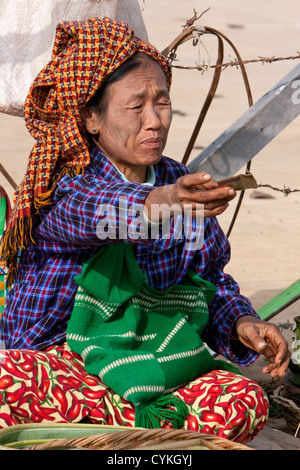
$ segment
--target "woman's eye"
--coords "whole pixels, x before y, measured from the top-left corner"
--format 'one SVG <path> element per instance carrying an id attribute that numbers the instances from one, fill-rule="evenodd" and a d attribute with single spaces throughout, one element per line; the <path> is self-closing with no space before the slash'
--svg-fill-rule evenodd
<path id="1" fill-rule="evenodd" d="M 156 104 L 159 106 L 168 106 L 172 103 L 171 102 L 167 100 L 162 100 L 164 101 L 160 101 Z"/>

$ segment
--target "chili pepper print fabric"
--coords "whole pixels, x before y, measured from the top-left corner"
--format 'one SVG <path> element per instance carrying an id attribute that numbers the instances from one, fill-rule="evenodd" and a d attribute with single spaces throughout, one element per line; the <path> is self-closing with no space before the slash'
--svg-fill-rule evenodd
<path id="1" fill-rule="evenodd" d="M 30 423 L 73 423 L 86 422 L 105 425 L 119 425 L 131 427 L 135 426 L 135 415 L 134 406 L 109 389 L 96 377 L 86 373 L 81 358 L 64 346 L 53 347 L 44 352 L 27 350 L 1 350 L 0 363 L 0 428 L 5 428 L 12 425 Z M 185 423 L 186 429 L 215 435 L 245 444 L 253 439 L 266 423 L 268 414 L 268 400 L 262 388 L 251 380 L 228 371 L 217 370 L 209 373 L 179 389 L 174 393 L 188 405 L 189 414 Z M 162 422 L 161 426 L 165 428 L 172 427 L 168 422 Z"/>

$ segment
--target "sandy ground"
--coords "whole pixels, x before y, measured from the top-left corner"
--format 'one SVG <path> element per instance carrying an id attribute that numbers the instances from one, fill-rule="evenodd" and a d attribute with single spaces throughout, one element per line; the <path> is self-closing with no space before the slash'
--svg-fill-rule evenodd
<path id="1" fill-rule="evenodd" d="M 299 48 L 300 22 L 300 4 L 298 0 L 288 0 L 284 2 L 277 0 L 208 0 L 204 2 L 193 0 L 140 0 L 150 41 L 162 51 L 180 32 L 187 19 L 193 16 L 193 8 L 199 13 L 211 8 L 197 23 L 213 27 L 226 34 L 237 47 L 243 59 L 254 59 L 260 57 L 285 57 L 297 55 Z M 299 278 L 300 238 L 300 193 L 294 193 L 287 197 L 268 189 L 260 190 L 266 198 L 259 197 L 255 190 L 248 190 L 231 236 L 232 258 L 227 269 L 239 282 L 242 293 L 250 298 L 256 309 Z M 211 68 L 208 72 L 174 70 L 172 93 L 174 117 L 165 154 L 180 162 L 210 84 L 212 73 Z M 287 187 L 300 189 L 300 118 L 297 119 L 252 160 L 252 171 L 258 182 L 282 188 Z M 216 97 L 203 126 L 191 158 L 197 155 L 240 116 L 248 108 L 247 100 L 240 72 L 233 66 L 223 72 Z M 17 183 L 22 179 L 33 140 L 28 133 L 21 118 L 0 114 L 0 161 Z M 251 64 L 246 67 L 255 102 L 299 62 L 290 60 L 267 64 Z M 217 49 L 216 39 L 204 36 L 202 48 L 194 47 L 191 42 L 181 47 L 178 52 L 178 64 L 193 66 L 196 62 L 215 64 Z M 272 320 L 276 323 L 291 321 L 299 312 L 299 301 Z M 218 219 L 226 233 L 236 204 L 234 200 L 229 209 Z M 0 181 L 12 197 L 13 190 L 1 174 Z M 225 62 L 235 57 L 231 49 L 225 48 Z M 253 368 L 255 376 L 260 374 L 260 362 Z M 290 341 L 290 330 L 283 330 Z"/>

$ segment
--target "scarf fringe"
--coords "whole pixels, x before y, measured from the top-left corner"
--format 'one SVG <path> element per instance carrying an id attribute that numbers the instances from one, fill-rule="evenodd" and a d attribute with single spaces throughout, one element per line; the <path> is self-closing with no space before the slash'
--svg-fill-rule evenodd
<path id="1" fill-rule="evenodd" d="M 47 191 L 40 194 L 34 198 L 34 202 L 33 203 L 37 214 L 40 209 L 41 209 L 46 206 L 48 206 L 51 202 L 52 195 L 56 188 L 58 183 L 64 176 L 68 174 L 70 177 L 74 177 L 84 173 L 84 166 L 76 166 L 76 167 L 69 168 L 71 167 L 65 167 L 57 174 L 54 182 L 50 190 Z"/>
<path id="2" fill-rule="evenodd" d="M 64 168 L 58 175 L 51 189 L 35 198 L 33 203 L 35 211 L 33 215 L 21 217 L 16 220 L 13 219 L 13 215 L 1 239 L 0 256 L 7 269 L 6 284 L 8 289 L 11 288 L 16 277 L 18 269 L 18 261 L 20 253 L 23 250 L 31 243 L 35 243 L 33 236 L 33 234 L 35 223 L 35 215 L 44 207 L 50 204 L 52 195 L 57 186 L 58 181 L 67 174 L 73 177 L 84 173 L 84 167 L 79 166 L 74 168 Z"/>
<path id="3" fill-rule="evenodd" d="M 6 284 L 7 288 L 11 288 L 14 280 L 17 274 L 18 266 L 18 259 L 20 250 L 24 249 L 30 242 L 34 242 L 32 235 L 33 220 L 32 217 L 27 217 L 18 219 L 14 225 L 6 230 L 2 236 L 0 252 L 0 257 L 4 263 L 7 269 Z"/>
<path id="4" fill-rule="evenodd" d="M 143 428 L 160 428 L 161 424 L 161 421 L 166 421 L 172 424 L 174 429 L 179 429 L 183 427 L 189 413 L 187 405 L 179 398 L 173 395 L 169 395 L 158 398 L 156 401 L 146 404 L 140 403 L 136 406 L 135 413 L 135 426 Z"/>

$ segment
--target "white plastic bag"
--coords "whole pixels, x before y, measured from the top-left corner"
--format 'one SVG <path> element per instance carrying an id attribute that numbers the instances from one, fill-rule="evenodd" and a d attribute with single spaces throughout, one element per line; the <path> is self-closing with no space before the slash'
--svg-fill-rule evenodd
<path id="1" fill-rule="evenodd" d="M 82 20 L 92 17 L 102 17 L 106 16 L 127 22 L 131 28 L 135 30 L 137 36 L 147 39 L 147 35 L 138 0 L 0 0 L 0 112 L 19 116 L 23 116 L 24 103 L 31 84 L 39 72 L 50 61 L 57 23 L 62 21 L 75 20 Z"/>

